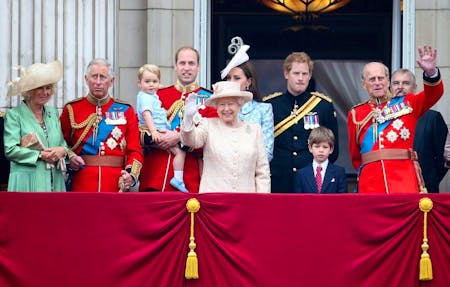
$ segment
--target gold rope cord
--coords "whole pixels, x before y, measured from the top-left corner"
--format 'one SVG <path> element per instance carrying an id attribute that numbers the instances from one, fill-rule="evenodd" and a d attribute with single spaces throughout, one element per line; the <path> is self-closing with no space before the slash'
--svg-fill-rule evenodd
<path id="1" fill-rule="evenodd" d="M 72 106 L 69 104 L 67 107 L 69 115 L 70 122 L 72 129 L 78 129 L 85 128 L 82 134 L 79 138 L 78 140 L 71 148 L 72 151 L 76 150 L 86 136 L 90 129 L 96 121 L 98 116 L 94 113 L 91 114 L 87 119 L 82 122 L 78 124 L 76 123 Z M 72 130 L 72 134 L 71 137 L 73 135 L 73 131 Z"/>
<path id="2" fill-rule="evenodd" d="M 194 214 L 199 211 L 200 207 L 200 202 L 195 198 L 191 198 L 187 201 L 186 206 L 187 210 L 190 214 L 190 240 L 189 247 L 190 251 L 189 251 L 186 263 L 185 276 L 186 279 L 199 279 L 198 268 L 198 260 L 197 255 L 195 251 L 196 246 L 194 234 Z"/>
<path id="3" fill-rule="evenodd" d="M 182 110 L 182 109 L 184 106 L 184 102 L 182 99 L 178 99 L 173 103 L 167 112 L 167 116 L 169 116 L 168 121 L 170 125 L 177 114 L 178 112 L 178 111 Z"/>
<path id="4" fill-rule="evenodd" d="M 358 122 L 356 119 L 356 113 L 355 109 L 352 109 L 351 111 L 353 123 L 356 125 L 356 137 L 355 139 L 357 144 L 359 145 L 359 136 L 361 132 L 363 127 L 367 124 L 368 121 L 372 119 L 373 113 L 374 113 L 373 110 L 362 120 Z"/>
<path id="5" fill-rule="evenodd" d="M 419 279 L 421 281 L 429 281 L 433 279 L 432 264 L 430 256 L 428 252 L 429 247 L 428 243 L 427 230 L 427 216 L 428 212 L 430 212 L 433 207 L 433 203 L 431 199 L 427 197 L 422 197 L 419 202 L 419 209 L 424 213 L 423 226 L 423 242 L 421 246 L 422 252 L 420 260 Z"/>

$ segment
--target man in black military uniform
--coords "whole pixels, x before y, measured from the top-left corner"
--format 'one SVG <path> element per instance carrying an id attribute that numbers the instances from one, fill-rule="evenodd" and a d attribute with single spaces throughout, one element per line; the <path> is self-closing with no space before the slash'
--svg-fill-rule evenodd
<path id="1" fill-rule="evenodd" d="M 4 127 L 4 112 L 0 112 L 0 171 L 1 169 L 0 176 L 0 191 L 6 191 L 8 182 L 10 168 L 10 164 L 8 160 L 6 159 L 4 151 L 4 143 L 3 139 Z"/>
<path id="2" fill-rule="evenodd" d="M 338 128 L 335 110 L 331 99 L 320 93 L 314 91 L 310 81 L 312 76 L 313 66 L 313 62 L 307 54 L 303 52 L 294 52 L 287 56 L 283 64 L 284 76 L 287 81 L 287 91 L 284 93 L 275 93 L 264 98 L 263 101 L 271 103 L 273 108 L 274 118 L 274 135 L 275 137 L 273 158 L 270 163 L 271 175 L 271 193 L 286 193 L 293 192 L 293 180 L 296 172 L 313 161 L 312 153 L 309 152 L 307 140 L 312 129 L 319 126 L 324 126 L 332 130 L 336 139 L 334 150 L 328 160 L 334 162 L 338 157 L 339 151 Z"/>

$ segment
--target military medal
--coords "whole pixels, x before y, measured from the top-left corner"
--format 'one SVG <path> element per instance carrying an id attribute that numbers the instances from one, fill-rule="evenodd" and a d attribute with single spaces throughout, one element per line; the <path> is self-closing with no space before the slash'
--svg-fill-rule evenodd
<path id="1" fill-rule="evenodd" d="M 120 111 L 115 111 L 111 112 L 106 112 L 105 115 L 105 120 L 106 124 L 111 125 L 124 125 L 127 123 L 124 112 Z"/>
<path id="2" fill-rule="evenodd" d="M 303 119 L 304 121 L 304 129 L 307 130 L 316 128 L 320 126 L 319 121 L 319 117 L 317 113 L 318 112 L 311 112 L 307 114 L 306 114 Z"/>
<path id="3" fill-rule="evenodd" d="M 390 106 L 387 105 L 381 110 L 378 108 L 375 109 L 374 117 L 379 124 L 381 124 L 389 120 L 395 119 L 407 114 L 411 113 L 413 110 L 409 103 L 401 102 L 397 103 Z"/>
<path id="4" fill-rule="evenodd" d="M 317 113 L 316 113 L 312 116 L 314 116 L 314 128 L 316 128 L 320 126 L 319 121 L 319 117 Z"/>

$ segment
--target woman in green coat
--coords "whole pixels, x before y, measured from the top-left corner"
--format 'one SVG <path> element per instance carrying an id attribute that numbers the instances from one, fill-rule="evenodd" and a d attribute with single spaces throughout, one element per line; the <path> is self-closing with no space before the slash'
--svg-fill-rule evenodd
<path id="1" fill-rule="evenodd" d="M 65 159 L 67 155 L 68 149 L 61 131 L 58 111 L 53 107 L 46 105 L 54 92 L 56 84 L 62 77 L 62 65 L 58 60 L 47 64 L 37 63 L 21 71 L 21 77 L 9 83 L 9 96 L 16 95 L 24 96 L 19 106 L 6 111 L 4 126 L 4 139 L 5 155 L 10 161 L 10 171 L 8 185 L 8 191 L 32 192 L 41 191 L 65 191 Z"/>

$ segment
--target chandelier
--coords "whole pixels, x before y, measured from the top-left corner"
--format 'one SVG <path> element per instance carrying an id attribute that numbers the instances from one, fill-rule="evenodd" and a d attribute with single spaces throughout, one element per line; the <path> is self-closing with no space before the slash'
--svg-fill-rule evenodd
<path id="1" fill-rule="evenodd" d="M 350 2 L 350 0 L 260 0 L 264 5 L 274 10 L 279 12 L 293 15 L 294 19 L 302 21 L 310 21 L 318 18 L 319 14 L 326 13 L 337 9 L 342 7 Z"/>

